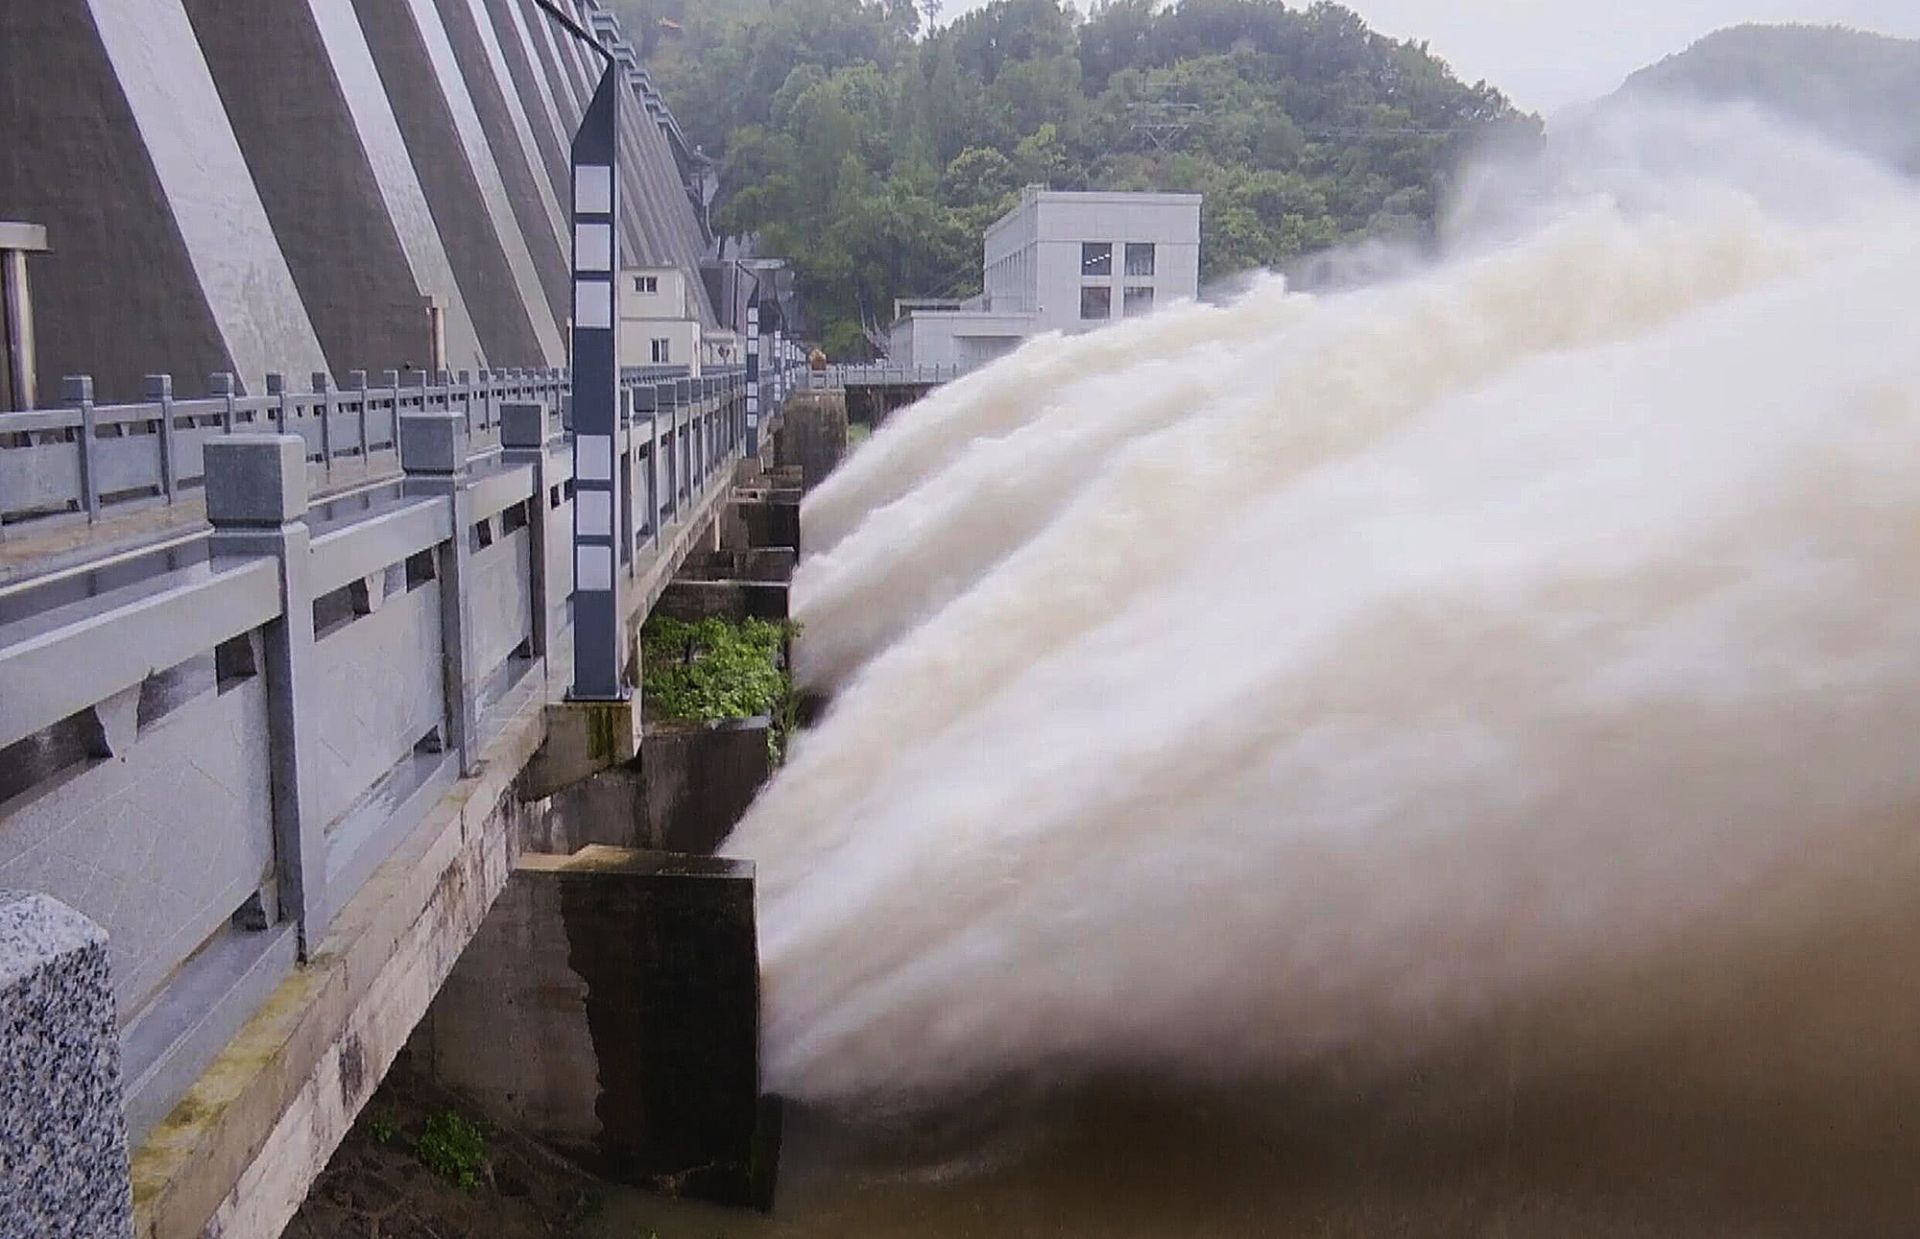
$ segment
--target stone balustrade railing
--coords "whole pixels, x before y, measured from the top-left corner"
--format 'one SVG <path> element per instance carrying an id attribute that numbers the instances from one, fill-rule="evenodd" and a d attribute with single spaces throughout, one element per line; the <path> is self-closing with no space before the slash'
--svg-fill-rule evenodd
<path id="1" fill-rule="evenodd" d="M 105 930 L 121 1048 L 125 1114 L 135 1136 L 159 1119 L 298 962 L 393 847 L 462 773 L 472 773 L 483 741 L 526 693 L 542 691 L 548 639 L 568 626 L 572 571 L 573 446 L 555 402 L 565 376 L 495 374 L 473 382 L 272 400 L 171 406 L 133 447 L 98 429 L 134 423 L 133 413 L 69 410 L 95 449 L 93 478 L 157 477 L 201 491 L 211 532 L 0 589 L 0 887 L 51 896 Z M 730 473 L 748 447 L 747 377 L 731 373 L 623 383 L 623 566 L 628 573 Z M 312 498 L 335 446 L 361 451 L 394 450 L 400 474 L 331 498 Z M 0 470 L 18 453 L 80 456 L 74 440 L 0 448 Z M 771 400 L 784 376 L 766 372 L 759 394 Z"/>

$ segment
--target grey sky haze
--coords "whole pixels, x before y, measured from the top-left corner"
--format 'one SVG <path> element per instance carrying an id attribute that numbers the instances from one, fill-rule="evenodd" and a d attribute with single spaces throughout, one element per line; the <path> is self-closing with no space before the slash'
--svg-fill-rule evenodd
<path id="1" fill-rule="evenodd" d="M 1717 28 L 1747 22 L 1838 23 L 1905 37 L 1920 37 L 1920 0 L 1615 0 L 1344 0 L 1376 29 L 1399 38 L 1423 39 L 1467 81 L 1486 80 L 1507 92 L 1519 106 L 1545 114 L 1611 92 L 1631 71 L 1684 48 Z M 981 6 L 988 0 L 948 0 L 944 18 Z"/>

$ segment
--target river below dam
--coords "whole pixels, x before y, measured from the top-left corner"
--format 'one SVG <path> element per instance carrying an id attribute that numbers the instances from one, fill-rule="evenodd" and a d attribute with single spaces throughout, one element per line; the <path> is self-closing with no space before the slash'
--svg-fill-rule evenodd
<path id="1" fill-rule="evenodd" d="M 1911 1235 L 1920 1216 L 1920 1020 L 1920 899 L 1920 844 L 1907 861 L 1784 942 L 1758 932 L 1743 951 L 1723 938 L 1507 1017 L 1396 1069 L 1327 1063 L 1295 1082 L 1100 1080 L 1054 1095 L 976 1097 L 966 1107 L 862 1124 L 803 1109 L 790 1110 L 776 1208 L 766 1217 L 615 1190 L 590 1234 L 609 1239 L 1165 1239 L 1169 1236 L 1458 1239 L 1488 1235 L 1500 1239 L 1841 1239 Z"/>

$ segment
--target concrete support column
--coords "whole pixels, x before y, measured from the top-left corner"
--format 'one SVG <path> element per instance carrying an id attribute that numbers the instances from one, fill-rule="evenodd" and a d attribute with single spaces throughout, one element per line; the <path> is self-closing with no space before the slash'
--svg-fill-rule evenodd
<path id="1" fill-rule="evenodd" d="M 312 804 L 314 785 L 307 768 L 317 742 L 312 714 L 301 709 L 314 674 L 313 596 L 309 576 L 309 531 L 302 519 L 309 503 L 304 441 L 295 435 L 235 434 L 209 440 L 204 447 L 207 517 L 213 528 L 208 547 L 212 558 L 270 556 L 279 564 L 282 614 L 263 629 L 277 879 L 281 911 L 300 926 L 303 958 L 323 933 L 327 917 L 325 828 Z"/>
<path id="2" fill-rule="evenodd" d="M 41 1239 L 127 1239 L 132 1233 L 131 1177 L 123 1109 L 117 1025 L 105 932 L 86 917 L 46 895 L 0 890 L 0 1078 L 0 1234 Z"/>
<path id="3" fill-rule="evenodd" d="M 454 413 L 407 413 L 398 419 L 397 437 L 407 493 L 443 498 L 451 509 L 452 535 L 435 556 L 440 592 L 449 748 L 457 753 L 463 775 L 476 774 L 479 768 L 478 706 L 479 692 L 477 659 L 473 650 L 472 601 L 467 590 L 473 547 L 471 499 L 467 486 L 468 440 L 464 415 Z"/>
<path id="4" fill-rule="evenodd" d="M 771 1195 L 773 1125 L 758 1096 L 759 990 L 752 865 L 746 862 L 589 846 L 570 856 L 526 854 L 436 998 L 414 1041 L 425 1070 L 518 1128 L 540 1137 L 608 1179 L 730 1205 L 766 1205 Z"/>
<path id="5" fill-rule="evenodd" d="M 36 386 L 34 322 L 28 277 L 28 255 L 48 250 L 45 227 L 29 224 L 0 222 L 0 411 L 34 409 L 38 390 Z"/>
<path id="6" fill-rule="evenodd" d="M 499 407 L 503 459 L 510 465 L 528 464 L 532 471 L 531 509 L 528 522 L 530 577 L 530 599 L 532 608 L 531 651 L 535 658 L 546 657 L 551 597 L 547 569 L 549 471 L 546 444 L 548 414 L 545 402 L 508 402 Z"/>

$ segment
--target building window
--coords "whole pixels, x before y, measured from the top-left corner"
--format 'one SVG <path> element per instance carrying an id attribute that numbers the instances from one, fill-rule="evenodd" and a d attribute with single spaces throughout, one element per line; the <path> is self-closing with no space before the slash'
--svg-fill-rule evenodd
<path id="1" fill-rule="evenodd" d="M 634 276 L 635 292 L 644 294 L 653 294 L 658 292 L 656 275 Z"/>
<path id="2" fill-rule="evenodd" d="M 651 359 L 653 364 L 670 364 L 670 339 L 655 338 L 651 340 Z"/>
<path id="3" fill-rule="evenodd" d="M 1155 273 L 1155 246 L 1151 243 L 1127 243 L 1125 247 L 1125 275 L 1152 277 Z"/>
<path id="4" fill-rule="evenodd" d="M 1110 276 L 1112 272 L 1112 245 L 1108 243 L 1082 243 L 1083 276 Z"/>
<path id="5" fill-rule="evenodd" d="M 1111 317 L 1111 286 L 1090 285 L 1082 287 L 1081 296 L 1080 316 L 1082 320 L 1104 320 Z"/>
<path id="6" fill-rule="evenodd" d="M 1154 289 L 1150 286 L 1128 286 L 1124 289 L 1123 302 L 1123 313 L 1128 317 L 1147 314 L 1152 311 L 1154 302 Z"/>

